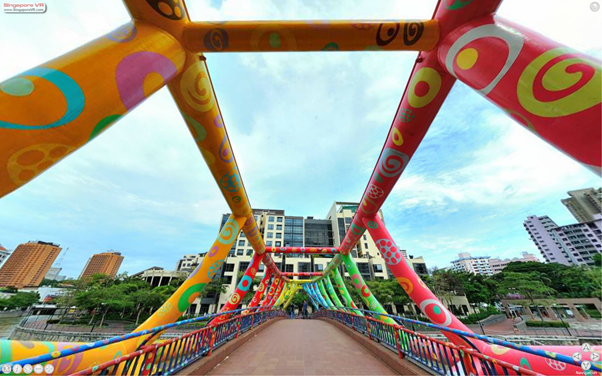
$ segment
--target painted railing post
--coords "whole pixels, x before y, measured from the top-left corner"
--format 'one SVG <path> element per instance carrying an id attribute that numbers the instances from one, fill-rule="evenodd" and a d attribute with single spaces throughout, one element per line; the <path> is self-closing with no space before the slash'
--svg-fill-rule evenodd
<path id="1" fill-rule="evenodd" d="M 242 316 L 239 316 L 238 319 L 237 331 L 236 338 L 238 338 L 240 333 L 241 323 Z"/>
<path id="2" fill-rule="evenodd" d="M 210 346 L 208 354 L 208 356 L 211 356 L 213 348 L 215 337 L 215 326 L 211 327 L 210 335 L 211 337 L 210 342 Z"/>
<path id="3" fill-rule="evenodd" d="M 399 328 L 395 327 L 394 328 L 394 329 L 396 345 L 399 357 L 402 359 L 404 358 L 403 354 L 401 350 L 400 337 L 399 332 Z"/>

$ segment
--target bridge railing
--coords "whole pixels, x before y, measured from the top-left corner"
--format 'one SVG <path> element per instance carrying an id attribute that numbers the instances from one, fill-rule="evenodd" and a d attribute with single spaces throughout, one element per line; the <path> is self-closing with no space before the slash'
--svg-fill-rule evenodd
<path id="1" fill-rule="evenodd" d="M 178 371 L 201 357 L 211 355 L 212 351 L 232 339 L 249 330 L 262 324 L 272 318 L 285 315 L 283 311 L 270 309 L 272 307 L 256 307 L 240 309 L 203 316 L 192 319 L 184 320 L 150 329 L 127 334 L 96 342 L 61 350 L 59 354 L 50 353 L 9 363 L 9 365 L 34 365 L 71 356 L 98 348 L 139 337 L 147 336 L 146 340 L 140 345 L 136 351 L 101 364 L 78 372 L 72 375 L 89 375 L 93 374 L 108 375 L 168 375 Z M 152 343 L 146 343 L 157 337 L 164 331 L 172 328 L 189 326 L 194 323 L 207 322 L 214 318 L 225 315 L 230 318 L 224 321 L 210 325 L 169 340 Z"/>
<path id="2" fill-rule="evenodd" d="M 331 318 L 379 342 L 384 346 L 397 353 L 400 358 L 410 358 L 420 365 L 429 369 L 436 374 L 457 376 L 473 374 L 486 375 L 540 375 L 534 371 L 500 360 L 482 354 L 475 348 L 460 346 L 424 335 L 408 329 L 404 326 L 385 323 L 373 317 L 367 316 L 361 316 L 351 313 L 338 310 L 320 310 L 314 316 L 319 316 Z M 397 319 L 406 319 L 391 315 L 382 315 Z M 366 313 L 380 315 L 376 312 L 361 310 Z M 417 321 L 416 324 L 428 324 Z"/>

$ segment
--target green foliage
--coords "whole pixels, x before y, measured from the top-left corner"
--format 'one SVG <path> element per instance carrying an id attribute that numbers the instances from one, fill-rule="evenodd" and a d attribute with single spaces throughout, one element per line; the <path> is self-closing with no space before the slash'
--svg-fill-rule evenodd
<path id="1" fill-rule="evenodd" d="M 15 293 L 19 290 L 16 287 L 12 286 L 5 286 L 7 287 L 0 288 L 1 293 L 2 292 L 9 293 Z"/>
<path id="2" fill-rule="evenodd" d="M 63 282 L 60 281 L 47 279 L 45 277 L 40 284 L 40 286 L 56 287 Z"/>
<path id="3" fill-rule="evenodd" d="M 291 305 L 295 305 L 298 308 L 302 308 L 304 301 L 306 301 L 307 299 L 308 305 L 311 305 L 311 301 L 309 297 L 306 292 L 302 289 L 301 289 L 296 292 L 296 293 L 292 300 Z"/>
<path id="4" fill-rule="evenodd" d="M 482 320 L 492 315 L 495 315 L 500 313 L 497 309 L 493 308 L 490 308 L 490 309 L 473 314 L 468 315 L 468 316 L 463 318 L 459 318 L 460 321 L 465 324 L 474 324 L 478 323 L 478 321 Z"/>
<path id="5" fill-rule="evenodd" d="M 16 292 L 14 295 L 6 299 L 0 299 L 0 309 L 21 309 L 26 308 L 38 302 L 40 298 L 39 294 L 36 292 Z"/>
<path id="6" fill-rule="evenodd" d="M 566 323 L 567 322 L 553 321 L 526 321 L 526 326 L 531 327 L 566 327 L 566 328 L 570 327 L 570 324 Z"/>
<path id="7" fill-rule="evenodd" d="M 598 253 L 593 256 L 594 266 L 600 268 L 602 267 L 602 254 L 600 253 Z"/>
<path id="8" fill-rule="evenodd" d="M 499 285 L 499 291 L 504 295 L 517 293 L 527 298 L 533 302 L 535 298 L 548 298 L 556 295 L 557 291 L 550 287 L 548 287 L 551 283 L 550 279 L 546 276 L 538 272 L 522 273 L 512 272 L 508 272 L 504 270 L 501 274 L 501 281 Z"/>

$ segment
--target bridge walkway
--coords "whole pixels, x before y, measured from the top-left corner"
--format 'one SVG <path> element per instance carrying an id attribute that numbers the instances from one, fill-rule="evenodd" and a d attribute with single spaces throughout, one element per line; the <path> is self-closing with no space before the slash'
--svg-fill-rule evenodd
<path id="1" fill-rule="evenodd" d="M 212 375 L 396 375 L 394 371 L 389 368 L 363 347 L 335 326 L 321 320 L 286 319 L 277 321 L 235 351 L 225 360 L 207 374 Z"/>

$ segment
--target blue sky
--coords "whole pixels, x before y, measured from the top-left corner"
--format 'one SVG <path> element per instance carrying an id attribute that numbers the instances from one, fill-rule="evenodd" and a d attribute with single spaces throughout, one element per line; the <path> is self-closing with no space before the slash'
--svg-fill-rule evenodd
<path id="1" fill-rule="evenodd" d="M 333 201 L 359 201 L 376 161 L 417 53 L 339 53 L 237 54 L 208 55 L 208 63 L 220 104 L 251 203 L 256 207 L 285 209 L 288 214 L 324 217 Z M 126 256 L 121 270 L 133 273 L 156 264 L 170 270 L 183 254 L 204 252 L 215 238 L 222 214 L 228 210 L 168 92 L 163 89 L 106 132 L 32 182 L 0 200 L 0 243 L 10 249 L 29 240 L 53 241 L 71 249 L 62 264 L 64 274 L 77 277 L 90 255 L 113 248 Z M 383 209 L 388 228 L 399 245 L 415 256 L 423 255 L 428 266 L 444 267 L 463 250 L 478 255 L 513 257 L 524 251 L 536 252 L 521 224 L 528 214 L 549 215 L 561 225 L 575 221 L 560 202 L 568 190 L 600 185 L 600 179 L 520 127 L 494 106 L 462 84 L 457 82 L 442 110 Z M 0 40 L 0 49 L 11 53 L 0 60 L 2 80 L 68 51 L 127 22 L 128 14 L 119 0 L 49 0 L 46 15 L 0 14 L 0 35 L 11 36 Z M 199 0 L 186 2 L 193 20 L 430 18 L 436 2 L 423 0 L 404 1 Z M 505 0 L 499 14 L 582 51 L 600 58 L 601 12 L 593 13 L 589 8 L 590 1 L 534 1 Z"/>

